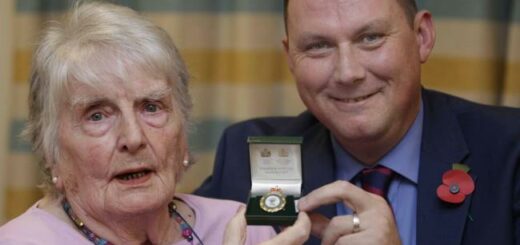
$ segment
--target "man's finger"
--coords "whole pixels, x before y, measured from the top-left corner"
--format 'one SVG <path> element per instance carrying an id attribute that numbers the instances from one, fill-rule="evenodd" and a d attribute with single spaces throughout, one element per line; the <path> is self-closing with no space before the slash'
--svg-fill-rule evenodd
<path id="1" fill-rule="evenodd" d="M 353 233 L 353 215 L 345 215 L 343 216 L 337 216 L 332 219 L 326 229 L 324 230 L 322 238 L 322 244 L 325 245 L 333 244 L 337 244 L 338 239 L 342 237 Z"/>
<path id="2" fill-rule="evenodd" d="M 324 232 L 327 227 L 328 227 L 330 221 L 331 220 L 326 217 L 318 213 L 309 213 L 309 216 L 312 224 L 311 229 L 311 234 L 320 239 L 321 239 Z"/>
<path id="3" fill-rule="evenodd" d="M 361 212 L 371 205 L 374 199 L 373 195 L 346 181 L 337 181 L 319 188 L 298 200 L 298 206 L 299 210 L 306 211 L 310 211 L 320 206 L 328 204 L 333 204 L 338 202 L 342 202 L 354 210 Z"/>

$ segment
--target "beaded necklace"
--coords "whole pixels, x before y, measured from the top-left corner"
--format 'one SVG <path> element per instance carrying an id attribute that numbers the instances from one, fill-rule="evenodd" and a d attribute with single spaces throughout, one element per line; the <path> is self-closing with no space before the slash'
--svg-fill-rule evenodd
<path id="1" fill-rule="evenodd" d="M 76 215 L 73 211 L 70 204 L 67 199 L 63 199 L 62 206 L 65 212 L 68 216 L 73 222 L 76 226 L 93 244 L 98 245 L 115 245 L 105 239 L 100 237 L 90 230 Z M 172 200 L 168 205 L 168 211 L 170 215 L 179 225 L 181 229 L 181 234 L 183 238 L 191 244 L 192 244 L 195 237 L 200 245 L 204 245 L 202 241 L 189 224 L 176 209 L 177 208 L 174 202 Z"/>

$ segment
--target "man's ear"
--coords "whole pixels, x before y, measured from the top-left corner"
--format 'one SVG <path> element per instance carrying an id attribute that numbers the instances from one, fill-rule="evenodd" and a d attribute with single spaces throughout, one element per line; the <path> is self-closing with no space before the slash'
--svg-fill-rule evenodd
<path id="1" fill-rule="evenodd" d="M 293 74 L 294 63 L 290 55 L 289 46 L 289 41 L 287 35 L 286 35 L 282 41 L 283 46 L 284 50 L 284 52 L 287 64 L 288 64 L 289 69 Z"/>
<path id="2" fill-rule="evenodd" d="M 414 22 L 414 31 L 416 35 L 419 48 L 420 59 L 423 64 L 428 60 L 428 58 L 431 53 L 435 43 L 436 35 L 432 17 L 431 12 L 424 10 L 418 12 L 415 17 Z"/>

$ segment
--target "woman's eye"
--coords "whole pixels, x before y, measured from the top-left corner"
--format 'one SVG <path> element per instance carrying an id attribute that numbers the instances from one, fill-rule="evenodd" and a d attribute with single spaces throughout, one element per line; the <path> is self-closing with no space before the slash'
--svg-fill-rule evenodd
<path id="1" fill-rule="evenodd" d="M 153 104 L 149 103 L 145 105 L 144 108 L 146 112 L 157 112 L 159 109 L 157 105 L 155 104 Z"/>
<path id="2" fill-rule="evenodd" d="M 99 121 L 103 119 L 104 117 L 102 113 L 98 112 L 91 114 L 89 117 L 90 120 L 93 121 Z"/>

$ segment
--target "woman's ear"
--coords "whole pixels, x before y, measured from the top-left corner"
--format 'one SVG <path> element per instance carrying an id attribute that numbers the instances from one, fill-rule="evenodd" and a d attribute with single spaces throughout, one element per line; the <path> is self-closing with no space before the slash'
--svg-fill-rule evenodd
<path id="1" fill-rule="evenodd" d="M 417 40 L 419 47 L 419 51 L 421 63 L 425 63 L 428 59 L 428 58 L 431 53 L 435 43 L 436 35 L 432 17 L 431 12 L 424 10 L 418 12 L 415 17 L 414 22 L 414 31 L 416 34 Z"/>
<path id="2" fill-rule="evenodd" d="M 52 168 L 51 166 L 50 168 L 51 178 L 52 182 L 57 190 L 59 191 L 63 191 L 63 180 L 61 177 L 60 173 L 56 164 L 53 164 Z"/>

